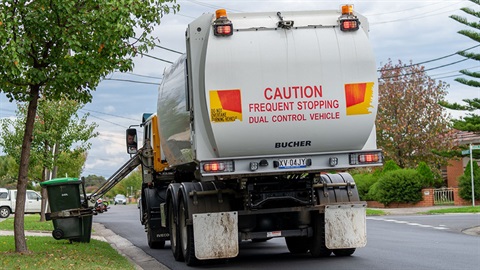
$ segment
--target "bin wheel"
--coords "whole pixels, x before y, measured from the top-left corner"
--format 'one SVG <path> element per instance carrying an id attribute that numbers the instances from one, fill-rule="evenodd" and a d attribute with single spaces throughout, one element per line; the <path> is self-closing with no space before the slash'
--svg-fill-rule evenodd
<path id="1" fill-rule="evenodd" d="M 59 240 L 63 238 L 64 237 L 64 233 L 63 230 L 56 228 L 58 229 L 53 230 L 52 235 L 54 239 Z"/>

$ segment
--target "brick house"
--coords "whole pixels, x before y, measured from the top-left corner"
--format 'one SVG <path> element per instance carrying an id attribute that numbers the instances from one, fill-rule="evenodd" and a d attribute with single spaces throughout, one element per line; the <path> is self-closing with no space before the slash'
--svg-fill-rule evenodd
<path id="1" fill-rule="evenodd" d="M 442 169 L 443 176 L 446 181 L 447 187 L 458 187 L 458 180 L 459 176 L 463 174 L 468 162 L 470 162 L 470 156 L 466 155 L 459 159 L 453 159 L 449 161 L 449 165 Z M 459 145 L 470 145 L 468 144 L 476 145 L 480 145 L 480 134 L 472 133 L 474 132 L 457 131 L 455 142 Z"/>

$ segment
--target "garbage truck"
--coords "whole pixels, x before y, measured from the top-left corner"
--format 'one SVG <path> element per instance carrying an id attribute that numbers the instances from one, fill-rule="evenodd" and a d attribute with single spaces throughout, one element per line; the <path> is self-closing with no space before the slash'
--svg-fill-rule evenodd
<path id="1" fill-rule="evenodd" d="M 369 27 L 367 19 L 354 11 L 352 5 L 345 5 L 339 10 L 263 12 L 257 13 L 228 13 L 221 9 L 212 14 L 204 14 L 189 24 L 185 34 L 186 52 L 165 71 L 158 92 L 157 113 L 144 113 L 141 123 L 143 144 L 137 148 L 137 128 L 127 129 L 127 148 L 132 157 L 114 179 L 119 179 L 136 166 L 141 165 L 143 178 L 140 209 L 140 219 L 146 230 L 150 248 L 163 248 L 168 240 L 174 258 L 191 266 L 210 260 L 231 258 L 238 255 L 240 241 L 267 241 L 273 238 L 283 238 L 290 253 L 308 253 L 315 257 L 348 256 L 366 244 L 366 203 L 360 200 L 355 182 L 348 170 L 353 168 L 381 166 L 383 161 L 382 151 L 376 147 L 375 119 L 378 103 L 378 87 L 374 56 L 369 37 Z"/>

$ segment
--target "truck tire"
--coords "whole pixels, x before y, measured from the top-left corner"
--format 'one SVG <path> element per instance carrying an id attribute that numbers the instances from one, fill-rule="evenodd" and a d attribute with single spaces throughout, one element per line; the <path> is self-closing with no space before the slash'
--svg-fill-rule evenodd
<path id="1" fill-rule="evenodd" d="M 151 229 L 149 224 L 147 224 L 147 234 L 148 246 L 152 249 L 160 249 L 164 248 L 165 244 L 165 241 L 163 240 L 159 241 L 155 241 L 155 237 L 154 233 L 156 233 Z"/>
<path id="2" fill-rule="evenodd" d="M 179 209 L 179 231 L 181 243 L 181 247 L 183 255 L 185 262 L 188 266 L 195 266 L 199 264 L 199 260 L 196 258 L 195 253 L 194 239 L 193 230 L 193 225 L 187 225 L 188 213 L 187 206 L 182 198 L 180 198 Z"/>
<path id="3" fill-rule="evenodd" d="M 285 237 L 285 241 L 288 249 L 292 254 L 300 254 L 307 253 L 309 249 L 308 245 L 305 243 L 308 243 L 308 238 L 306 237 Z"/>
<path id="4" fill-rule="evenodd" d="M 171 198 L 168 202 L 167 208 L 168 214 L 168 222 L 170 238 L 171 247 L 173 255 L 176 261 L 183 261 L 184 259 L 180 243 L 180 237 L 179 233 L 180 231 L 176 221 L 175 223 L 175 210 L 174 203 L 172 199 Z"/>
<path id="5" fill-rule="evenodd" d="M 335 255 L 335 256 L 342 257 L 350 256 L 357 250 L 354 248 L 349 248 L 347 249 L 336 249 L 332 250 Z"/>
<path id="6" fill-rule="evenodd" d="M 321 257 L 328 257 L 333 252 L 326 247 L 325 240 L 325 228 L 324 213 L 315 213 L 312 218 L 313 218 L 313 237 L 310 238 L 311 242 L 310 243 L 310 252 L 312 256 L 316 258 Z"/>
<path id="7" fill-rule="evenodd" d="M 9 208 L 5 206 L 1 207 L 0 208 L 0 218 L 8 218 L 11 213 Z"/>

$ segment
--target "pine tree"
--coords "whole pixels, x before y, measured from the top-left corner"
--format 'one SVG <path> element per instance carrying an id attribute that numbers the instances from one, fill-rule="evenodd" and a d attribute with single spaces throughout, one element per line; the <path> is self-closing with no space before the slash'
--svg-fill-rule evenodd
<path id="1" fill-rule="evenodd" d="M 453 119 L 453 127 L 459 130 L 475 132 L 480 132 L 480 116 L 472 112 L 479 109 L 480 109 L 480 98 L 474 98 L 472 99 L 462 99 L 467 104 L 463 105 L 456 103 L 441 102 L 442 106 L 455 110 L 468 111 L 467 115 L 460 119 Z M 469 29 L 460 30 L 458 33 L 467 37 L 477 42 L 480 42 L 480 23 L 478 22 L 480 19 L 480 12 L 468 7 L 465 7 L 460 10 L 470 15 L 479 19 L 475 20 L 469 20 L 466 18 L 461 16 L 455 15 L 450 16 L 452 19 L 469 27 Z M 474 87 L 480 87 L 480 72 L 474 72 L 467 70 L 462 70 L 459 72 L 468 77 L 455 78 L 456 81 L 466 85 Z M 480 61 L 480 54 L 471 52 L 468 50 L 458 52 L 458 54 L 469 59 Z M 480 6 L 480 0 L 470 0 L 470 1 Z"/>

